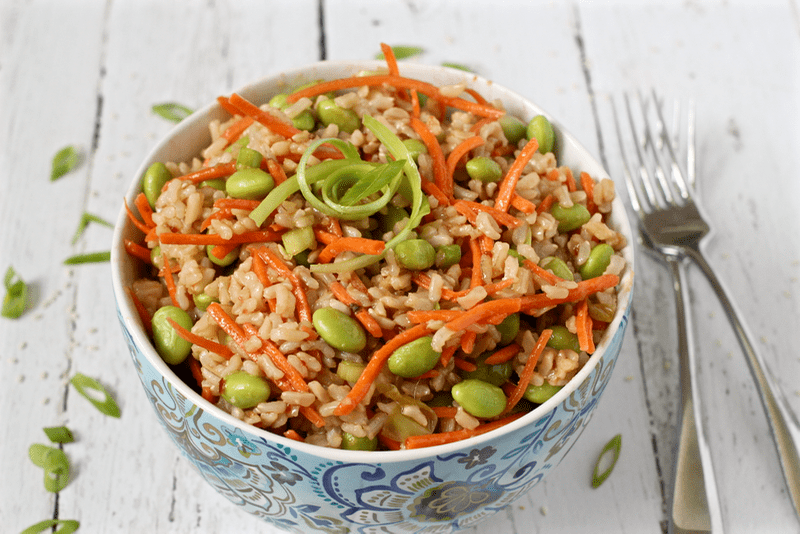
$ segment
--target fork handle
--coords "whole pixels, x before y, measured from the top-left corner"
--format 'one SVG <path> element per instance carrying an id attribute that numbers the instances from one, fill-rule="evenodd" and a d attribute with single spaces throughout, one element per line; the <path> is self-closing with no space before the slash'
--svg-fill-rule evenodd
<path id="1" fill-rule="evenodd" d="M 800 424 L 781 392 L 776 386 L 761 358 L 752 345 L 748 333 L 722 284 L 717 278 L 701 251 L 697 248 L 687 247 L 685 251 L 688 255 L 700 268 L 712 286 L 731 323 L 743 350 L 751 373 L 755 381 L 769 424 L 777 450 L 785 480 L 796 514 L 800 515 L 800 458 L 797 447 L 800 442 Z"/>

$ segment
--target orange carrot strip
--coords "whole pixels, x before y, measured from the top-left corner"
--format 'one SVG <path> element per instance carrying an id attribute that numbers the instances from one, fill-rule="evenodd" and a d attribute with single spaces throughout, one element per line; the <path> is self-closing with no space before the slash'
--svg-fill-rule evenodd
<path id="1" fill-rule="evenodd" d="M 246 116 L 248 117 L 243 117 L 226 129 L 221 135 L 221 136 L 227 140 L 226 147 L 239 139 L 245 130 L 253 124 L 254 120 L 252 117 Z"/>
<path id="2" fill-rule="evenodd" d="M 467 372 L 471 372 L 477 370 L 477 365 L 462 358 L 454 357 L 453 359 L 455 367 L 463 371 Z M 469 333 L 469 331 L 465 333 L 465 335 Z"/>
<path id="3" fill-rule="evenodd" d="M 333 242 L 325 246 L 318 256 L 319 263 L 327 263 L 333 260 L 339 254 L 346 251 L 350 251 L 373 255 L 381 254 L 385 248 L 385 242 L 372 239 L 357 237 L 339 237 Z"/>
<path id="4" fill-rule="evenodd" d="M 524 213 L 529 214 L 536 212 L 536 205 L 530 201 L 516 194 L 512 198 L 511 205 L 518 210 Z"/>
<path id="5" fill-rule="evenodd" d="M 231 104 L 230 103 L 228 98 L 224 96 L 218 96 L 217 101 L 222 108 L 230 114 L 234 116 L 241 114 L 240 110 Z"/>
<path id="6" fill-rule="evenodd" d="M 477 336 L 477 333 L 471 330 L 468 330 L 462 335 L 461 340 L 461 347 L 462 351 L 466 354 L 472 354 Z M 465 361 L 462 363 L 469 363 L 471 368 L 474 364 Z M 457 360 L 456 365 L 457 367 L 462 368 Z M 468 369 L 462 369 L 465 370 L 470 370 Z"/>
<path id="7" fill-rule="evenodd" d="M 152 336 L 152 324 L 151 317 L 148 312 L 144 305 L 132 289 L 129 286 L 128 293 L 133 303 L 139 317 L 148 336 Z"/>
<path id="8" fill-rule="evenodd" d="M 430 331 L 426 325 L 420 324 L 398 334 L 374 352 L 365 368 L 349 393 L 341 401 L 334 411 L 334 415 L 341 416 L 349 414 L 365 397 L 390 356 L 398 347 L 427 335 Z"/>
<path id="9" fill-rule="evenodd" d="M 217 403 L 219 399 L 218 395 L 213 394 L 209 386 L 203 386 L 203 379 L 201 369 L 202 367 L 199 361 L 194 358 L 189 358 L 189 367 L 193 377 L 201 389 L 201 394 L 202 398 L 213 404 Z"/>
<path id="10" fill-rule="evenodd" d="M 253 231 L 246 231 L 241 234 L 234 234 L 230 239 L 226 239 L 219 235 L 215 234 L 186 234 L 165 232 L 158 236 L 162 244 L 199 245 L 230 245 L 250 243 L 274 242 L 284 233 L 272 230 L 255 230 Z"/>
<path id="11" fill-rule="evenodd" d="M 151 227 L 155 226 L 152 217 L 153 211 L 144 193 L 139 193 L 135 199 L 134 203 L 144 223 L 147 227 Z"/>
<path id="12" fill-rule="evenodd" d="M 232 162 L 218 164 L 212 167 L 206 167 L 201 169 L 179 177 L 180 180 L 187 180 L 197 184 L 207 180 L 231 176 L 236 170 L 236 164 L 233 160 Z"/>
<path id="13" fill-rule="evenodd" d="M 596 204 L 594 200 L 594 182 L 592 178 L 589 174 L 585 172 L 580 172 L 580 178 L 581 186 L 587 196 L 587 207 L 588 211 L 592 214 L 597 213 L 598 209 Z"/>
<path id="14" fill-rule="evenodd" d="M 548 194 L 539 204 L 536 208 L 536 213 L 542 213 L 546 211 L 549 211 L 555 201 L 555 197 L 551 194 Z"/>
<path id="15" fill-rule="evenodd" d="M 242 347 L 249 337 L 242 328 L 224 309 L 219 303 L 213 302 L 208 307 L 206 311 L 217 324 L 221 328 L 230 336 L 236 344 Z"/>
<path id="16" fill-rule="evenodd" d="M 329 288 L 337 299 L 344 304 L 349 305 L 358 305 L 358 301 L 348 293 L 346 289 L 339 281 L 334 281 L 329 284 Z"/>
<path id="17" fill-rule="evenodd" d="M 479 136 L 481 130 L 484 125 L 488 124 L 494 120 L 488 117 L 484 117 L 476 122 L 470 129 L 471 132 Z"/>
<path id="18" fill-rule="evenodd" d="M 479 93 L 475 90 L 471 88 L 465 88 L 464 91 L 474 98 L 478 104 L 484 105 L 488 105 L 487 100 Z"/>
<path id="19" fill-rule="evenodd" d="M 558 168 L 554 168 L 550 170 L 544 175 L 547 180 L 556 182 L 560 180 L 560 172 Z"/>
<path id="20" fill-rule="evenodd" d="M 531 271 L 535 275 L 543 279 L 546 283 L 550 285 L 554 285 L 563 280 L 563 279 L 557 276 L 550 271 L 543 268 L 529 259 L 525 259 L 523 263 L 525 267 Z"/>
<path id="21" fill-rule="evenodd" d="M 262 347 L 259 352 L 268 356 L 276 366 L 280 370 L 284 373 L 286 379 L 292 390 L 298 392 L 309 391 L 309 387 L 305 380 L 297 369 L 290 363 L 286 357 L 271 340 L 258 337 L 262 342 Z M 246 322 L 242 327 L 244 333 L 253 336 L 258 336 L 258 332 L 255 326 Z"/>
<path id="22" fill-rule="evenodd" d="M 482 104 L 457 97 L 448 97 L 441 94 L 437 86 L 414 79 L 390 74 L 388 75 L 379 75 L 344 78 L 320 83 L 289 95 L 288 102 L 293 103 L 304 97 L 313 97 L 327 92 L 366 86 L 377 86 L 386 84 L 399 89 L 413 89 L 447 106 L 469 112 L 479 116 L 498 118 L 504 115 L 504 111 L 487 104 Z"/>
<path id="23" fill-rule="evenodd" d="M 509 415 L 501 419 L 482 424 L 471 430 L 467 429 L 463 429 L 447 432 L 442 432 L 433 434 L 410 436 L 406 439 L 404 444 L 406 449 L 415 449 L 451 443 L 477 436 L 499 428 L 525 415 L 525 411 Z"/>
<path id="24" fill-rule="evenodd" d="M 235 209 L 251 211 L 260 205 L 261 201 L 248 199 L 228 198 L 221 198 L 214 202 L 213 206 L 220 209 Z"/>
<path id="25" fill-rule="evenodd" d="M 524 312 L 545 308 L 568 302 L 577 302 L 584 299 L 590 295 L 615 286 L 619 283 L 619 276 L 611 274 L 607 274 L 578 282 L 577 287 L 569 290 L 567 296 L 563 298 L 552 298 L 543 293 L 520 297 L 520 310 Z"/>
<path id="26" fill-rule="evenodd" d="M 485 357 L 484 363 L 488 365 L 492 365 L 504 363 L 514 358 L 520 352 L 520 346 L 515 343 L 512 343 L 495 352 L 486 358 Z"/>
<path id="27" fill-rule="evenodd" d="M 227 359 L 233 356 L 233 352 L 226 346 L 198 335 L 184 328 L 171 318 L 168 318 L 168 321 L 178 334 L 182 338 L 190 343 L 201 347 L 211 352 L 213 352 Z"/>
<path id="28" fill-rule="evenodd" d="M 588 297 L 582 300 L 577 304 L 575 325 L 577 329 L 578 338 L 580 349 L 588 354 L 592 354 L 595 350 L 593 335 L 593 324 L 592 319 L 588 312 Z"/>
<path id="29" fill-rule="evenodd" d="M 148 264 L 152 264 L 151 260 L 150 251 L 149 249 L 130 240 L 124 238 L 124 247 L 127 253 L 130 255 L 140 259 Z"/>
<path id="30" fill-rule="evenodd" d="M 177 300 L 177 289 L 169 262 L 168 258 L 165 252 L 162 252 L 162 256 L 164 267 L 160 272 L 163 273 L 164 278 L 167 289 L 173 303 L 176 307 L 180 307 L 180 306 Z"/>
<path id="31" fill-rule="evenodd" d="M 452 197 L 453 184 L 448 175 L 446 160 L 439 142 L 427 126 L 422 120 L 412 117 L 410 120 L 410 124 L 414 130 L 420 137 L 433 161 L 433 169 L 434 183 L 442 192 L 446 198 Z"/>
<path id="32" fill-rule="evenodd" d="M 412 116 L 416 118 L 420 118 L 420 112 L 421 114 L 419 97 L 417 91 L 412 89 L 410 92 L 411 96 L 412 108 Z"/>
<path id="33" fill-rule="evenodd" d="M 507 413 L 511 411 L 522 398 L 533 375 L 537 363 L 549 340 L 552 335 L 552 329 L 544 329 L 540 335 L 519 377 L 519 381 L 512 393 L 507 400 L 506 408 L 503 413 Z"/>
<path id="34" fill-rule="evenodd" d="M 482 284 L 482 277 L 481 262 L 482 256 L 478 240 L 476 239 L 470 239 L 469 244 L 472 257 L 472 270 L 470 284 L 470 289 L 474 288 Z"/>
<path id="35" fill-rule="evenodd" d="M 156 227 L 155 226 L 152 228 L 146 233 L 145 238 L 145 242 L 150 242 L 159 240 L 158 239 L 158 235 L 156 231 Z"/>
<path id="36" fill-rule="evenodd" d="M 223 208 L 217 210 L 212 213 L 201 223 L 200 230 L 204 231 L 209 228 L 214 220 L 227 219 L 232 218 L 233 216 L 231 208 Z"/>
<path id="37" fill-rule="evenodd" d="M 446 205 L 450 204 L 450 200 L 441 190 L 437 185 L 432 182 L 426 180 L 422 180 L 421 185 L 422 189 L 426 194 L 434 196 L 440 205 Z"/>
<path id="38" fill-rule="evenodd" d="M 472 150 L 484 144 L 486 139 L 477 135 L 475 135 L 463 141 L 453 149 L 447 157 L 446 162 L 448 175 L 452 181 L 452 178 L 455 170 L 461 158 L 467 155 Z"/>
<path id="39" fill-rule="evenodd" d="M 395 76 L 399 75 L 399 70 L 396 58 L 392 48 L 388 45 L 384 43 L 380 44 L 388 68 L 389 74 Z"/>
<path id="40" fill-rule="evenodd" d="M 256 254 L 262 256 L 265 261 L 283 276 L 290 281 L 296 301 L 298 320 L 312 322 L 312 315 L 311 310 L 305 290 L 302 283 L 292 270 L 272 248 L 266 247 L 261 247 L 256 250 Z"/>
<path id="41" fill-rule="evenodd" d="M 304 439 L 296 430 L 292 429 L 288 429 L 283 434 L 286 438 L 294 440 L 295 441 L 302 442 L 306 441 Z"/>
<path id="42" fill-rule="evenodd" d="M 263 257 L 259 254 L 253 254 L 252 269 L 263 286 L 267 287 L 271 285 L 267 269 L 267 265 Z"/>
<path id="43" fill-rule="evenodd" d="M 464 331 L 469 325 L 483 323 L 488 317 L 503 316 L 508 316 L 521 310 L 522 298 L 505 298 L 480 303 L 475 306 L 458 317 L 448 322 L 445 326 L 450 330 L 455 332 Z"/>
<path id="44" fill-rule="evenodd" d="M 139 230 L 146 234 L 152 229 L 149 227 L 144 223 L 138 219 L 128 205 L 126 200 L 124 204 L 128 218 Z"/>
<path id="45" fill-rule="evenodd" d="M 456 415 L 458 410 L 456 407 L 448 406 L 437 406 L 432 408 L 433 412 L 440 418 L 454 418 Z"/>
<path id="46" fill-rule="evenodd" d="M 505 177 L 500 184 L 495 203 L 495 208 L 507 212 L 514 195 L 517 183 L 526 165 L 534 155 L 538 149 L 538 143 L 534 137 L 527 142 L 516 159 L 509 169 Z"/>
<path id="47" fill-rule="evenodd" d="M 263 110 L 234 92 L 229 98 L 230 104 L 234 106 L 244 115 L 251 117 L 274 132 L 288 139 L 301 131 L 290 124 L 283 122 L 282 120 L 268 112 Z"/>
<path id="48" fill-rule="evenodd" d="M 214 245 L 210 251 L 211 255 L 220 260 L 224 259 L 227 255 L 234 251 L 238 245 L 236 244 L 227 244 L 223 245 Z"/>
<path id="49" fill-rule="evenodd" d="M 564 172 L 566 179 L 566 184 L 569 192 L 573 192 L 577 190 L 577 186 L 572 171 L 569 167 L 563 167 Z"/>
<path id="50" fill-rule="evenodd" d="M 390 450 L 400 450 L 402 446 L 400 442 L 387 437 L 382 434 L 378 434 L 378 439 L 383 446 Z"/>
<path id="51" fill-rule="evenodd" d="M 270 158 L 267 161 L 266 165 L 270 174 L 273 178 L 276 186 L 282 183 L 288 178 L 282 166 L 275 160 Z"/>
<path id="52" fill-rule="evenodd" d="M 326 245 L 333 243 L 337 238 L 342 237 L 329 232 L 323 230 L 319 228 L 314 228 L 314 233 L 316 240 Z"/>
<path id="53" fill-rule="evenodd" d="M 506 288 L 510 287 L 516 281 L 512 278 L 508 278 L 502 280 L 485 285 L 484 287 L 488 295 L 493 295 Z"/>
<path id="54" fill-rule="evenodd" d="M 454 355 L 458 348 L 455 344 L 444 348 L 442 352 L 442 355 L 440 359 L 440 363 L 443 367 L 447 367 L 447 366 L 452 359 Z"/>
<path id="55" fill-rule="evenodd" d="M 373 337 L 380 338 L 383 332 L 379 324 L 369 313 L 367 309 L 362 308 L 355 315 L 357 319 L 361 322 L 364 327 Z"/>
<path id="56" fill-rule="evenodd" d="M 449 321 L 466 312 L 459 310 L 443 310 L 409 310 L 406 315 L 410 322 L 417 324 L 438 320 L 445 321 Z"/>
<path id="57" fill-rule="evenodd" d="M 476 213 L 480 211 L 486 212 L 494 218 L 499 224 L 511 228 L 515 228 L 522 224 L 520 220 L 504 211 L 481 203 L 467 200 L 459 199 L 453 203 L 453 206 L 463 214 L 469 218 L 464 211 L 469 210 Z"/>
<path id="58" fill-rule="evenodd" d="M 434 369 L 426 372 L 420 375 L 414 376 L 416 377 L 411 377 L 411 379 L 416 380 L 418 380 L 434 378 L 439 375 L 439 371 Z"/>

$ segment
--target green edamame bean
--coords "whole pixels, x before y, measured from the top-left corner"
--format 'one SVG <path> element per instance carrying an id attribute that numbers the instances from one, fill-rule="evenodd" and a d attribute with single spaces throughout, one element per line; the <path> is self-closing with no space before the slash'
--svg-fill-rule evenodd
<path id="1" fill-rule="evenodd" d="M 463 371 L 460 373 L 463 379 L 477 379 L 498 386 L 500 386 L 508 380 L 513 372 L 513 363 L 510 361 L 499 364 L 486 364 L 485 361 L 492 353 L 485 353 L 478 357 L 475 363 L 477 368 L 472 371 Z"/>
<path id="2" fill-rule="evenodd" d="M 320 120 L 325 126 L 332 124 L 336 124 L 339 128 L 339 130 L 350 134 L 361 126 L 361 120 L 353 110 L 342 108 L 336 104 L 332 99 L 326 99 L 319 102 L 317 109 L 317 113 Z"/>
<path id="3" fill-rule="evenodd" d="M 238 170 L 227 179 L 226 184 L 226 191 L 228 195 L 234 198 L 247 199 L 262 199 L 274 188 L 274 179 L 270 174 L 258 168 L 243 168 Z"/>
<path id="4" fill-rule="evenodd" d="M 552 330 L 552 334 L 547 343 L 547 346 L 559 350 L 563 350 L 568 349 L 576 352 L 580 352 L 580 346 L 578 336 L 570 331 L 563 325 L 555 325 L 549 328 Z"/>
<path id="5" fill-rule="evenodd" d="M 155 208 L 155 204 L 165 184 L 172 179 L 172 175 L 163 162 L 154 162 L 147 170 L 142 180 L 142 189 L 146 197 L 151 208 Z"/>
<path id="6" fill-rule="evenodd" d="M 423 239 L 410 239 L 397 244 L 394 250 L 397 261 L 403 266 L 412 270 L 423 270 L 432 266 L 435 261 L 436 252 L 433 246 Z"/>
<path id="7" fill-rule="evenodd" d="M 206 180 L 200 183 L 200 187 L 209 187 L 213 188 L 217 190 L 224 191 L 226 183 L 224 179 L 220 178 Z"/>
<path id="8" fill-rule="evenodd" d="M 586 207 L 581 204 L 576 203 L 567 208 L 563 207 L 558 203 L 555 203 L 549 212 L 559 221 L 558 232 L 568 232 L 578 228 L 590 220 L 591 215 Z"/>
<path id="9" fill-rule="evenodd" d="M 535 386 L 531 384 L 528 385 L 524 394 L 522 397 L 536 404 L 541 404 L 548 400 L 560 390 L 563 386 L 555 386 L 551 385 L 547 382 L 545 382 L 539 386 Z"/>
<path id="10" fill-rule="evenodd" d="M 404 139 L 403 143 L 408 151 L 411 158 L 417 163 L 419 155 L 423 153 L 427 153 L 427 148 L 425 144 L 420 140 L 416 139 Z"/>
<path id="11" fill-rule="evenodd" d="M 280 93 L 275 95 L 269 100 L 268 105 L 280 109 L 284 109 L 289 106 L 288 99 L 288 95 L 284 93 Z"/>
<path id="12" fill-rule="evenodd" d="M 213 302 L 217 302 L 219 300 L 205 293 L 200 293 L 193 296 L 193 301 L 196 307 L 201 311 L 205 311 L 209 305 Z"/>
<path id="13" fill-rule="evenodd" d="M 310 110 L 304 110 L 294 117 L 292 120 L 293 125 L 298 129 L 306 131 L 313 131 L 316 125 L 316 121 L 313 115 Z"/>
<path id="14" fill-rule="evenodd" d="M 160 269 L 163 265 L 162 251 L 160 245 L 150 250 L 150 258 L 152 265 Z"/>
<path id="15" fill-rule="evenodd" d="M 467 379 L 454 385 L 451 389 L 451 393 L 455 401 L 459 403 L 465 411 L 478 418 L 489 418 L 494 417 L 502 413 L 506 406 L 507 399 L 504 392 L 500 387 L 478 379 Z"/>
<path id="16" fill-rule="evenodd" d="M 234 249 L 229 252 L 222 258 L 218 258 L 213 252 L 215 245 L 207 245 L 206 249 L 207 253 L 207 256 L 211 262 L 219 266 L 224 267 L 228 266 L 232 264 L 238 259 L 239 255 L 239 249 L 238 247 Z"/>
<path id="17" fill-rule="evenodd" d="M 358 379 L 366 366 L 365 364 L 343 360 L 338 363 L 336 374 L 344 380 L 351 383 L 355 383 Z"/>
<path id="18" fill-rule="evenodd" d="M 516 339 L 520 328 L 520 316 L 517 312 L 513 314 L 509 315 L 500 323 L 496 327 L 501 336 L 500 343 L 502 345 L 507 345 Z"/>
<path id="19" fill-rule="evenodd" d="M 381 219 L 381 228 L 384 233 L 393 231 L 396 224 L 402 220 L 411 218 L 408 211 L 403 208 L 390 204 L 387 207 L 387 212 Z"/>
<path id="20" fill-rule="evenodd" d="M 237 169 L 241 169 L 250 167 L 259 168 L 263 159 L 263 155 L 257 150 L 246 147 L 241 147 L 237 157 L 236 164 Z"/>
<path id="21" fill-rule="evenodd" d="M 353 318 L 334 308 L 320 308 L 312 314 L 312 324 L 319 335 L 331 346 L 336 349 L 348 352 L 360 352 L 366 345 L 366 335 L 360 324 Z"/>
<path id="22" fill-rule="evenodd" d="M 529 140 L 535 138 L 539 144 L 538 151 L 543 154 L 553 151 L 555 139 L 555 134 L 552 126 L 548 119 L 542 115 L 536 115 L 529 123 L 526 130 L 526 135 Z"/>
<path id="23" fill-rule="evenodd" d="M 154 344 L 157 351 L 164 361 L 172 366 L 182 363 L 191 351 L 191 344 L 180 336 L 170 323 L 169 319 L 173 320 L 181 327 L 187 330 L 191 330 L 193 324 L 191 318 L 187 312 L 176 306 L 169 305 L 159 308 L 154 314 L 151 321 Z"/>
<path id="24" fill-rule="evenodd" d="M 526 124 L 518 118 L 510 115 L 505 115 L 498 120 L 498 121 L 509 144 L 516 145 L 526 134 Z"/>
<path id="25" fill-rule="evenodd" d="M 387 365 L 390 371 L 394 374 L 401 377 L 410 378 L 418 376 L 429 371 L 435 367 L 441 357 L 441 353 L 434 351 L 431 345 L 432 341 L 432 336 L 425 336 L 408 343 L 396 349 L 389 358 Z"/>
<path id="26" fill-rule="evenodd" d="M 223 378 L 220 383 L 220 396 L 232 405 L 242 409 L 246 409 L 251 408 L 268 399 L 271 393 L 271 389 L 269 383 L 264 379 L 240 370 L 232 373 Z"/>
<path id="27" fill-rule="evenodd" d="M 446 269 L 460 262 L 462 254 L 460 246 L 456 244 L 451 244 L 449 245 L 443 245 L 436 248 L 435 263 L 436 267 L 442 269 Z"/>
<path id="28" fill-rule="evenodd" d="M 565 262 L 559 258 L 553 256 L 549 256 L 542 259 L 539 264 L 543 268 L 552 271 L 555 276 L 565 280 L 574 281 L 574 275 Z"/>
<path id="29" fill-rule="evenodd" d="M 483 156 L 479 156 L 469 160 L 466 165 L 466 170 L 470 178 L 478 180 L 485 183 L 498 182 L 502 177 L 502 170 L 499 164 L 491 158 Z"/>
<path id="30" fill-rule="evenodd" d="M 362 437 L 357 437 L 347 432 L 342 432 L 342 439 L 341 448 L 345 450 L 373 451 L 377 449 L 377 444 L 378 442 L 377 437 L 370 439 L 366 436 Z"/>
<path id="31" fill-rule="evenodd" d="M 592 249 L 585 263 L 579 267 L 579 271 L 584 280 L 596 277 L 602 275 L 608 267 L 615 250 L 606 243 L 600 243 Z"/>

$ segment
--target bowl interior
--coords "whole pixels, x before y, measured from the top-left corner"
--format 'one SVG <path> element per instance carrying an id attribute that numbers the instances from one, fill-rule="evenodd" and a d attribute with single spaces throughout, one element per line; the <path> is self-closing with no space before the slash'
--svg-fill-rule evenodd
<path id="1" fill-rule="evenodd" d="M 553 397 L 523 417 L 497 430 L 456 443 L 418 450 L 364 452 L 330 449 L 296 442 L 243 423 L 205 400 L 178 377 L 154 350 L 126 290 L 141 274 L 140 266 L 125 253 L 123 239 L 138 240 L 142 235 L 128 220 L 123 208 L 116 223 L 111 256 L 113 284 L 120 317 L 135 343 L 148 360 L 184 397 L 221 420 L 248 433 L 286 444 L 309 453 L 335 460 L 350 461 L 366 455 L 373 461 L 404 461 L 476 446 L 483 442 L 501 438 L 506 433 L 533 422 L 550 411 L 576 390 L 604 355 L 611 339 L 629 312 L 633 287 L 634 258 L 632 245 L 622 251 L 628 265 L 621 279 L 617 312 L 604 337 L 589 360 L 573 379 Z M 561 128 L 558 120 L 516 93 L 474 74 L 454 69 L 416 64 L 401 64 L 401 75 L 426 81 L 438 86 L 464 83 L 480 92 L 488 101 L 501 100 L 507 111 L 525 120 L 542 113 L 550 119 L 556 133 L 557 158 L 560 165 L 568 165 L 574 170 L 586 171 L 597 179 L 609 177 L 606 171 L 576 139 Z M 140 178 L 154 161 L 182 161 L 191 159 L 211 142 L 208 124 L 212 119 L 226 119 L 228 114 L 215 103 L 211 103 L 178 124 L 147 156 L 134 176 L 126 196 L 127 203 L 131 206 L 140 189 Z M 322 62 L 262 79 L 236 92 L 258 104 L 268 101 L 271 96 L 309 81 L 347 77 L 364 70 L 374 70 L 384 67 L 385 63 L 378 61 L 361 62 Z M 625 208 L 619 196 L 614 202 L 610 225 L 632 242 L 632 233 Z"/>

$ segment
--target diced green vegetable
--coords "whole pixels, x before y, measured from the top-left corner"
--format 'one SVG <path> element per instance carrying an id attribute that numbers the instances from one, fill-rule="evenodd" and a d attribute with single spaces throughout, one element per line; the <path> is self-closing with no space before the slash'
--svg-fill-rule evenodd
<path id="1" fill-rule="evenodd" d="M 92 222 L 98 223 L 108 227 L 113 228 L 113 224 L 98 216 L 87 212 L 84 212 L 81 217 L 78 227 L 72 239 L 72 243 L 75 244 L 89 223 Z"/>
<path id="2" fill-rule="evenodd" d="M 110 261 L 110 251 L 100 251 L 102 252 L 97 252 L 73 255 L 64 260 L 64 265 L 75 265 L 89 263 L 98 263 Z"/>
<path id="3" fill-rule="evenodd" d="M 422 54 L 424 51 L 423 47 L 415 46 L 398 45 L 391 47 L 396 59 L 400 60 Z M 385 55 L 381 52 L 375 55 L 376 59 L 385 59 Z"/>
<path id="4" fill-rule="evenodd" d="M 27 306 L 27 286 L 17 274 L 13 267 L 9 266 L 4 277 L 4 284 L 6 291 L 3 302 L 1 315 L 6 318 L 15 319 L 21 317 Z"/>
<path id="5" fill-rule="evenodd" d="M 178 123 L 190 115 L 194 111 L 191 109 L 178 103 L 170 102 L 152 105 L 152 111 L 156 114 L 167 120 Z"/>
<path id="6" fill-rule="evenodd" d="M 30 526 L 23 530 L 20 534 L 39 534 L 55 527 L 57 527 L 53 534 L 71 534 L 78 530 L 80 523 L 76 520 L 51 519 L 41 521 Z"/>
<path id="7" fill-rule="evenodd" d="M 592 487 L 597 488 L 608 478 L 617 462 L 620 454 L 621 446 L 621 434 L 617 434 L 603 448 L 596 462 L 593 473 L 592 482 Z M 614 454 L 609 465 L 601 472 L 602 465 L 606 463 L 604 459 L 609 454 Z"/>
<path id="8" fill-rule="evenodd" d="M 52 443 L 70 443 L 74 441 L 74 437 L 71 431 L 65 426 L 61 426 L 57 427 L 45 427 L 43 430 Z"/>
<path id="9" fill-rule="evenodd" d="M 53 158 L 51 172 L 51 181 L 54 181 L 76 168 L 80 162 L 80 153 L 76 146 L 70 145 L 59 150 Z"/>
<path id="10" fill-rule="evenodd" d="M 104 388 L 102 384 L 95 379 L 77 372 L 69 381 L 74 386 L 79 393 L 90 402 L 102 413 L 109 416 L 119 418 L 120 416 L 120 411 L 116 402 L 109 392 Z M 97 395 L 103 397 L 98 399 Z"/>

